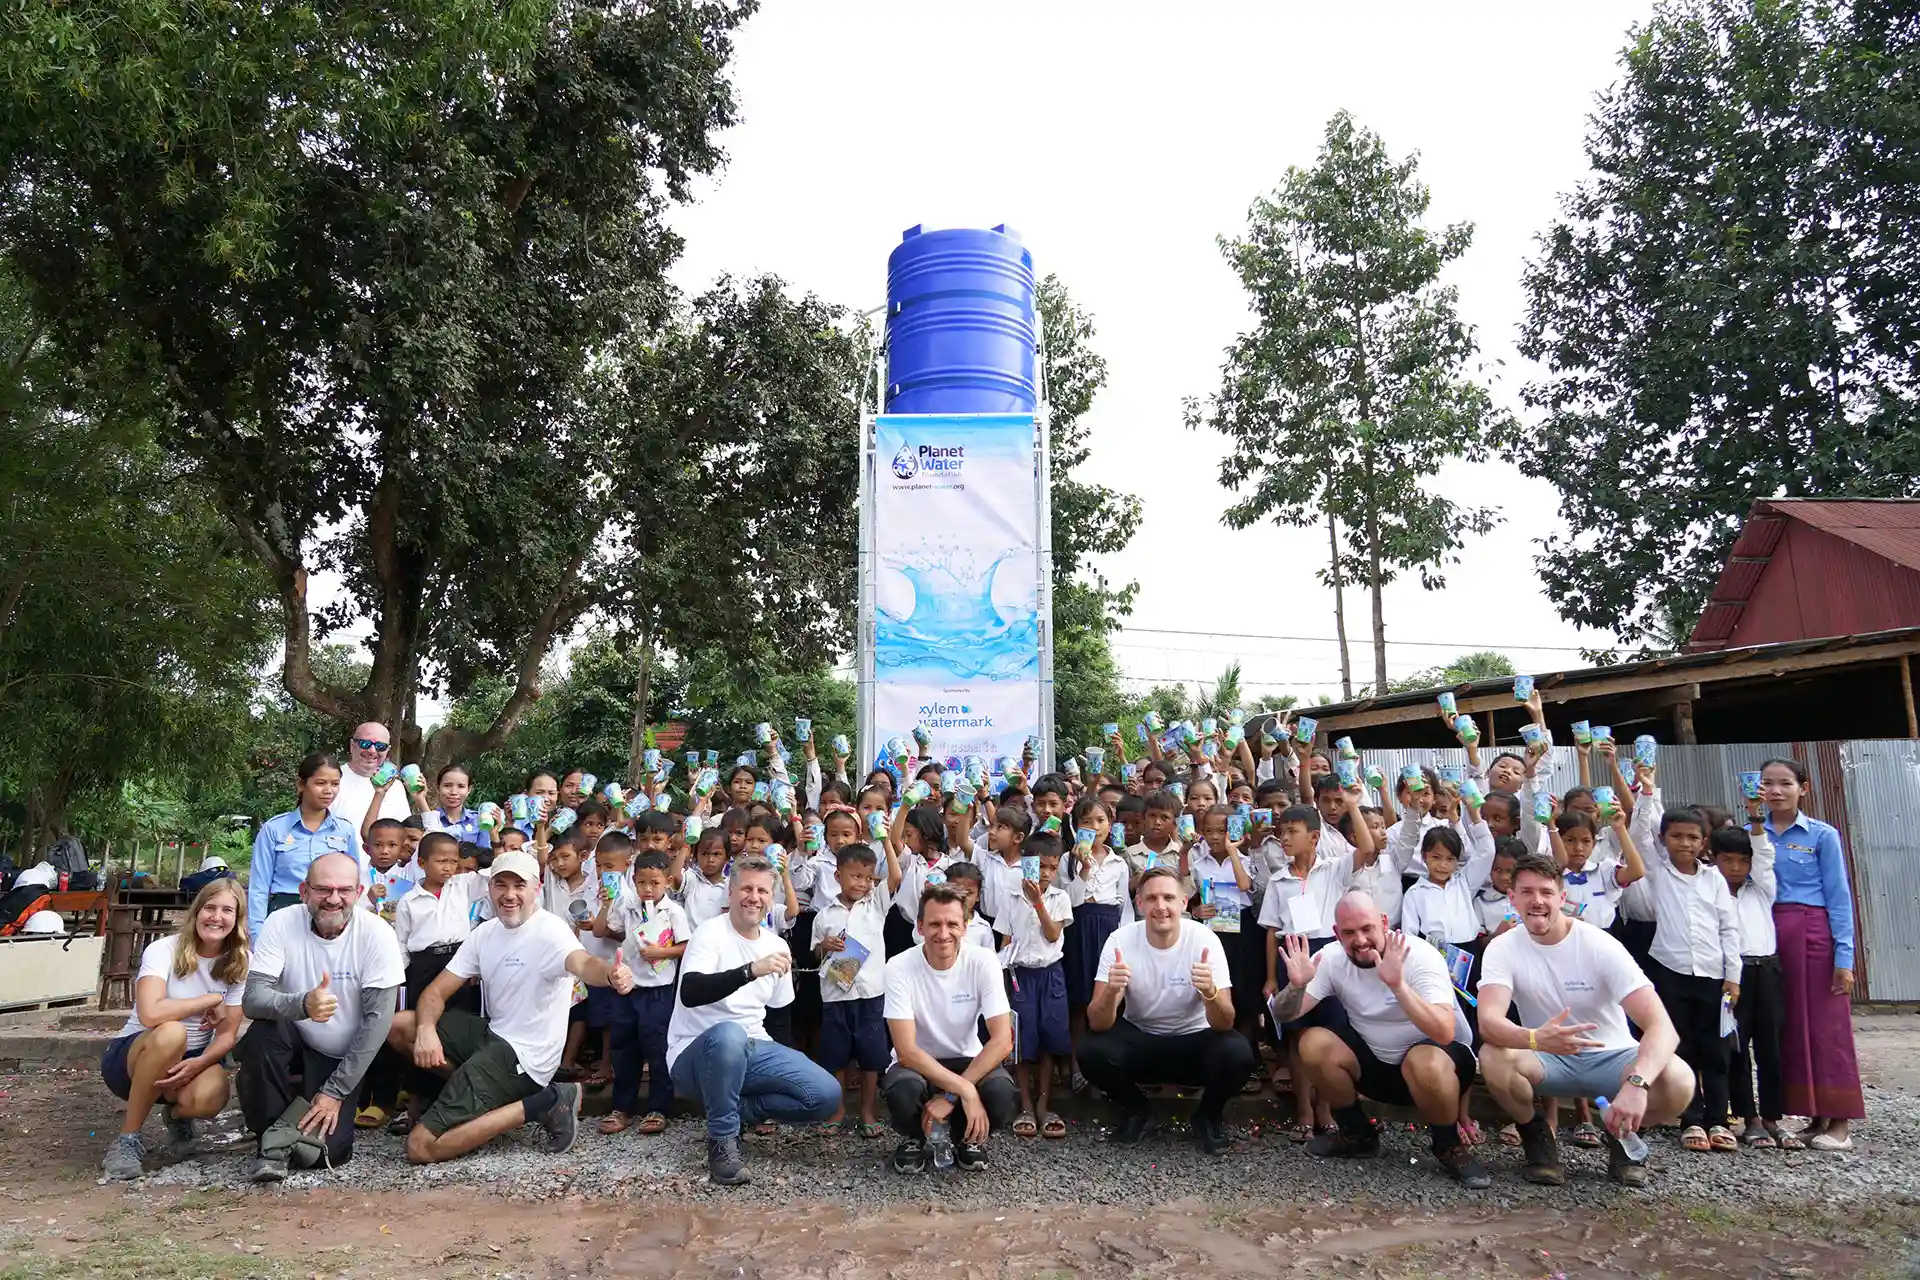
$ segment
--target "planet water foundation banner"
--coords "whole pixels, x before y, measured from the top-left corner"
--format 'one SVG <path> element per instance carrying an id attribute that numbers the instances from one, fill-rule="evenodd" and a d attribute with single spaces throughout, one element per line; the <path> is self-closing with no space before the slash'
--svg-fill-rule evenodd
<path id="1" fill-rule="evenodd" d="M 931 731 L 933 758 L 1018 756 L 1026 738 L 1041 732 L 1038 501 L 1034 417 L 1019 415 L 884 415 L 876 418 L 873 511 L 875 747 L 920 725 Z"/>

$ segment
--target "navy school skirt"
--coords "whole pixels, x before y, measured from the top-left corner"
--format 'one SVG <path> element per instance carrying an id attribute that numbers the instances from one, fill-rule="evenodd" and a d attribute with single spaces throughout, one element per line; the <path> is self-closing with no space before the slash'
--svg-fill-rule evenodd
<path id="1" fill-rule="evenodd" d="M 1066 932 L 1065 958 L 1068 1002 L 1070 1008 L 1083 1008 L 1090 1003 L 1102 949 L 1119 926 L 1121 915 L 1121 906 L 1088 902 L 1075 908 L 1073 924 Z"/>

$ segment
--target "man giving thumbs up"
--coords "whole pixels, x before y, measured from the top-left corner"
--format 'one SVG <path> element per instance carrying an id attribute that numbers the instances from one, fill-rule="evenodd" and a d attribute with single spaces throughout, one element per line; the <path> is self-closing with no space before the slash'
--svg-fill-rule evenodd
<path id="1" fill-rule="evenodd" d="M 1176 874 L 1168 867 L 1147 870 L 1135 895 L 1139 920 L 1115 932 L 1103 950 L 1088 1014 L 1088 1032 L 1079 1052 L 1082 1071 L 1124 1113 L 1111 1139 L 1126 1146 L 1136 1143 L 1152 1129 L 1153 1117 L 1140 1085 L 1170 1083 L 1205 1088 L 1191 1124 L 1208 1154 L 1221 1154 L 1230 1143 L 1223 1119 L 1225 1103 L 1238 1092 L 1255 1068 L 1253 1049 L 1235 1030 L 1230 974 L 1216 937 L 1206 927 L 1184 916 L 1185 897 Z"/>

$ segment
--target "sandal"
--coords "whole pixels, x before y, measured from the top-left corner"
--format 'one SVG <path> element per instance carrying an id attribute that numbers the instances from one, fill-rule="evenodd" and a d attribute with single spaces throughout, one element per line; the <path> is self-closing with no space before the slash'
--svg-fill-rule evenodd
<path id="1" fill-rule="evenodd" d="M 1030 1111 L 1022 1111 L 1015 1119 L 1012 1126 L 1012 1132 L 1016 1137 L 1027 1138 L 1033 1138 L 1037 1136 L 1039 1131 L 1039 1124 L 1034 1112 Z"/>
<path id="2" fill-rule="evenodd" d="M 1043 1137 L 1049 1140 L 1061 1140 L 1067 1138 L 1067 1127 L 1063 1119 L 1056 1113 L 1049 1111 L 1043 1115 L 1041 1131 Z"/>
<path id="3" fill-rule="evenodd" d="M 1746 1146 L 1758 1149 L 1775 1149 L 1780 1145 L 1773 1135 L 1759 1126 L 1750 1126 L 1741 1136 L 1741 1140 Z"/>
<path id="4" fill-rule="evenodd" d="M 1707 1132 L 1710 1150 L 1725 1152 L 1738 1151 L 1738 1141 L 1734 1134 L 1725 1126 L 1715 1125 Z"/>
<path id="5" fill-rule="evenodd" d="M 1267 1087 L 1266 1083 L 1257 1071 L 1248 1077 L 1242 1088 L 1243 1095 L 1258 1095 Z"/>
<path id="6" fill-rule="evenodd" d="M 1523 1145 L 1522 1139 L 1516 1125 L 1510 1122 L 1501 1127 L 1497 1132 L 1496 1137 L 1500 1145 L 1511 1147 L 1519 1147 Z"/>
<path id="7" fill-rule="evenodd" d="M 643 1135 L 654 1135 L 663 1132 L 667 1127 L 667 1119 L 663 1114 L 656 1112 L 651 1112 L 644 1116 L 637 1127 L 637 1131 Z"/>
<path id="8" fill-rule="evenodd" d="M 1071 1093 L 1077 1096 L 1086 1094 L 1090 1086 L 1089 1081 L 1080 1071 L 1076 1070 L 1070 1076 L 1069 1086 Z"/>
<path id="9" fill-rule="evenodd" d="M 354 1121 L 354 1128 L 361 1130 L 371 1130 L 383 1128 L 388 1122 L 390 1117 L 385 1109 L 377 1105 L 371 1105 L 358 1109 Z"/>
<path id="10" fill-rule="evenodd" d="M 772 1120 L 761 1120 L 755 1126 L 754 1132 L 759 1136 L 771 1136 L 778 1133 L 778 1123 Z"/>
<path id="11" fill-rule="evenodd" d="M 1570 1137 L 1571 1144 L 1582 1148 L 1597 1149 L 1605 1145 L 1600 1129 L 1590 1122 L 1576 1125 Z"/>
<path id="12" fill-rule="evenodd" d="M 1471 1146 L 1482 1145 L 1485 1140 L 1484 1135 L 1475 1121 L 1469 1119 L 1457 1124 L 1457 1131 L 1461 1141 L 1466 1145 Z"/>
<path id="13" fill-rule="evenodd" d="M 843 1119 L 820 1122 L 815 1127 L 815 1131 L 822 1136 L 835 1136 L 845 1133 L 849 1127 L 849 1122 Z"/>
<path id="14" fill-rule="evenodd" d="M 1798 1135 L 1792 1132 L 1778 1131 L 1777 1136 L 1778 1149 L 1782 1151 L 1802 1151 L 1806 1150 L 1806 1145 Z"/>
<path id="15" fill-rule="evenodd" d="M 871 1139 L 883 1136 L 889 1132 L 889 1127 L 885 1122 L 875 1121 L 863 1121 L 858 1125 L 857 1132 L 862 1139 Z"/>
<path id="16" fill-rule="evenodd" d="M 386 1132 L 391 1135 L 398 1136 L 404 1136 L 409 1133 L 416 1122 L 412 1116 L 404 1112 L 395 1116 L 386 1127 Z"/>
<path id="17" fill-rule="evenodd" d="M 1681 1147 L 1686 1150 L 1696 1152 L 1708 1152 L 1711 1148 L 1705 1129 L 1698 1125 L 1689 1125 L 1681 1133 L 1679 1140 Z"/>
<path id="18" fill-rule="evenodd" d="M 1311 1141 L 1314 1135 L 1314 1127 L 1311 1122 L 1297 1122 L 1287 1126 L 1286 1133 L 1290 1142 L 1297 1144 L 1303 1144 Z"/>
<path id="19" fill-rule="evenodd" d="M 599 1132 L 604 1135 L 615 1135 L 626 1131 L 632 1124 L 631 1118 L 628 1114 L 618 1110 L 611 1111 L 601 1119 L 598 1126 Z"/>

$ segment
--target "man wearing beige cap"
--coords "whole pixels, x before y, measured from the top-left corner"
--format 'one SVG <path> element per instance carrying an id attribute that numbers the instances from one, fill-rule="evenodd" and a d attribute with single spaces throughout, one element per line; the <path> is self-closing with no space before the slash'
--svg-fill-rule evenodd
<path id="1" fill-rule="evenodd" d="M 495 857 L 487 884 L 494 916 L 474 929 L 441 973 L 422 994 L 417 1011 L 397 1014 L 387 1042 L 421 1067 L 449 1073 L 448 1083 L 408 1135 L 407 1156 L 417 1164 L 452 1159 L 524 1124 L 538 1123 L 546 1130 L 548 1151 L 558 1154 L 569 1150 L 577 1134 L 581 1085 L 551 1082 L 564 1051 L 573 980 L 625 993 L 633 987 L 633 975 L 622 962 L 598 959 L 581 947 L 576 932 L 561 917 L 540 909 L 540 869 L 531 855 L 515 850 Z M 489 1014 L 486 1018 L 445 1006 L 465 982 L 479 978 Z"/>

